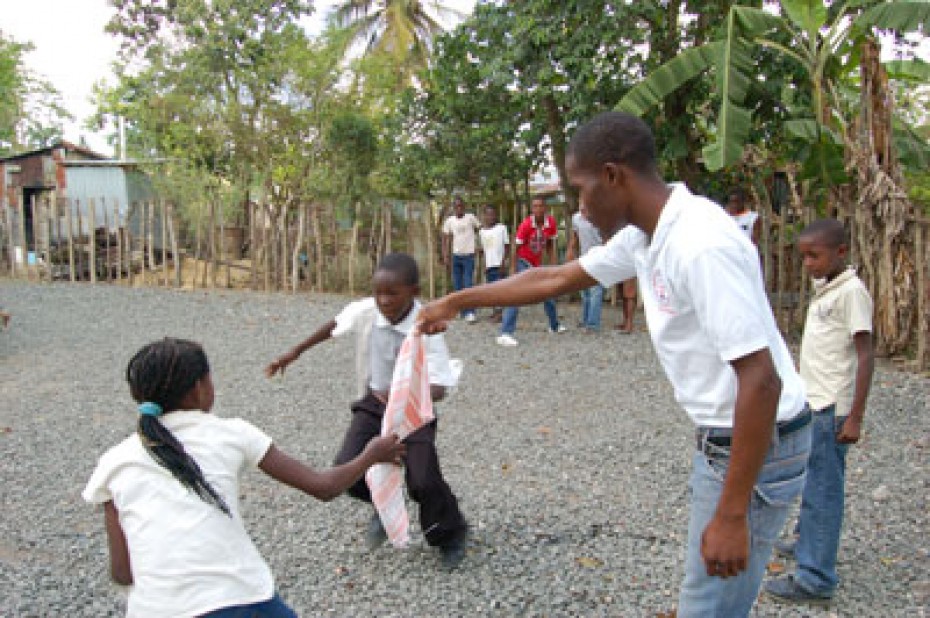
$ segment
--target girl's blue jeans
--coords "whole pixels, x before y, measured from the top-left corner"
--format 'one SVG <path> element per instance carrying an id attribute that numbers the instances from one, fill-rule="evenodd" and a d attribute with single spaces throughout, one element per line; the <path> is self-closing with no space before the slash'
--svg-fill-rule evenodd
<path id="1" fill-rule="evenodd" d="M 729 449 L 707 444 L 703 449 L 695 451 L 690 482 L 690 516 L 684 580 L 680 592 L 677 614 L 679 618 L 718 616 L 725 617 L 747 617 L 757 597 L 774 544 L 787 518 L 790 506 L 802 491 L 811 443 L 811 429 L 809 425 L 782 437 L 774 435 L 753 491 L 748 518 L 750 537 L 750 551 L 747 569 L 737 576 L 724 579 L 708 575 L 700 552 L 703 532 L 713 517 L 721 494 L 730 457 Z"/>

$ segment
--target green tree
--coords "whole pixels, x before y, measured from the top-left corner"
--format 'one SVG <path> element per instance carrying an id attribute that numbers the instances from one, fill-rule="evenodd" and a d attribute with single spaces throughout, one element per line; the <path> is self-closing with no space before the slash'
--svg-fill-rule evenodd
<path id="1" fill-rule="evenodd" d="M 19 42 L 7 37 L 0 30 L 0 155 L 17 152 L 27 148 L 37 148 L 46 146 L 61 138 L 63 123 L 73 118 L 62 105 L 60 93 L 49 83 L 29 71 L 24 62 L 24 55 L 33 49 L 32 44 Z"/>
<path id="2" fill-rule="evenodd" d="M 394 68 L 400 84 L 408 84 L 414 73 L 427 65 L 433 41 L 444 29 L 439 20 L 456 14 L 439 0 L 346 0 L 338 5 L 332 14 L 333 24 L 351 33 L 347 43 L 364 45 L 365 55 L 385 57 Z"/>

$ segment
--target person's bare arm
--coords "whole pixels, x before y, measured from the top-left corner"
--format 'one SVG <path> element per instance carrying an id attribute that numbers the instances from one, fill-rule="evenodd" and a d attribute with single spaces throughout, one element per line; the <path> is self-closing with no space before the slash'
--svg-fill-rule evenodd
<path id="1" fill-rule="evenodd" d="M 855 381 L 853 403 L 848 415 L 837 435 L 837 442 L 845 444 L 853 444 L 859 441 L 861 434 L 861 428 L 874 370 L 874 353 L 871 333 L 867 331 L 861 331 L 854 335 L 853 340 L 858 360 Z"/>
<path id="2" fill-rule="evenodd" d="M 576 257 L 576 254 L 579 243 L 577 232 L 573 230 L 569 236 L 569 241 L 566 252 L 566 261 L 569 262 L 573 261 Z"/>
<path id="3" fill-rule="evenodd" d="M 519 274 L 497 282 L 460 290 L 425 305 L 418 315 L 417 322 L 420 333 L 433 334 L 445 330 L 447 322 L 455 317 L 459 311 L 481 307 L 526 305 L 537 303 L 556 296 L 581 290 L 592 286 L 597 281 L 582 268 L 578 262 L 574 261 L 560 266 L 531 268 Z"/>
<path id="4" fill-rule="evenodd" d="M 113 581 L 122 585 L 129 585 L 133 584 L 133 578 L 127 541 L 119 520 L 118 512 L 112 501 L 104 502 L 105 528 L 108 541 L 110 564 L 110 573 Z"/>
<path id="5" fill-rule="evenodd" d="M 703 532 L 701 550 L 708 575 L 726 577 L 735 576 L 746 569 L 749 552 L 748 512 L 752 492 L 770 444 L 782 387 L 781 380 L 776 371 L 769 349 L 765 348 L 730 362 L 738 378 L 730 459 L 724 484 L 713 518 Z"/>
<path id="6" fill-rule="evenodd" d="M 398 463 L 405 452 L 405 447 L 395 435 L 371 439 L 361 454 L 349 462 L 323 470 L 316 470 L 291 457 L 272 444 L 259 464 L 261 470 L 275 479 L 323 501 L 330 501 L 342 493 L 362 477 L 370 466 L 376 463 Z"/>
<path id="7" fill-rule="evenodd" d="M 552 266 L 558 266 L 558 256 L 557 247 L 558 237 L 556 236 L 549 240 L 548 244 L 549 254 L 549 264 Z"/>
<path id="8" fill-rule="evenodd" d="M 753 225 L 751 232 L 751 239 L 754 245 L 758 246 L 761 236 L 762 221 L 761 217 L 757 217 Z"/>
<path id="9" fill-rule="evenodd" d="M 331 320 L 322 326 L 309 337 L 293 348 L 273 361 L 266 367 L 265 372 L 266 376 L 270 378 L 279 372 L 283 374 L 286 368 L 292 363 L 304 352 L 310 348 L 332 337 L 332 333 L 336 326 L 336 320 Z"/>

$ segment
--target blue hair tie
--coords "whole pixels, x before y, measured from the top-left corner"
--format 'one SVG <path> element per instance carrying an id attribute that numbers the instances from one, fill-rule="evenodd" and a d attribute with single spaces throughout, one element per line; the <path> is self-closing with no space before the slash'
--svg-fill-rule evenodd
<path id="1" fill-rule="evenodd" d="M 140 415 L 156 417 L 162 414 L 163 410 L 159 404 L 152 402 L 143 402 L 138 405 L 138 410 Z"/>

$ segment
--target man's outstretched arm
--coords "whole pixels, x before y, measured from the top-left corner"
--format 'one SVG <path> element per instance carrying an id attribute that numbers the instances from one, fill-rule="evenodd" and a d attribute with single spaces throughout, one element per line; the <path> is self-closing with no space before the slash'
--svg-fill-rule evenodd
<path id="1" fill-rule="evenodd" d="M 515 306 L 533 304 L 561 295 L 585 289 L 595 284 L 596 280 L 583 269 L 576 260 L 559 266 L 532 268 L 521 273 L 500 281 L 458 291 L 429 303 L 419 313 L 417 323 L 421 332 L 431 334 L 445 330 L 447 321 L 453 319 L 458 312 L 481 307 L 506 306 Z"/>

